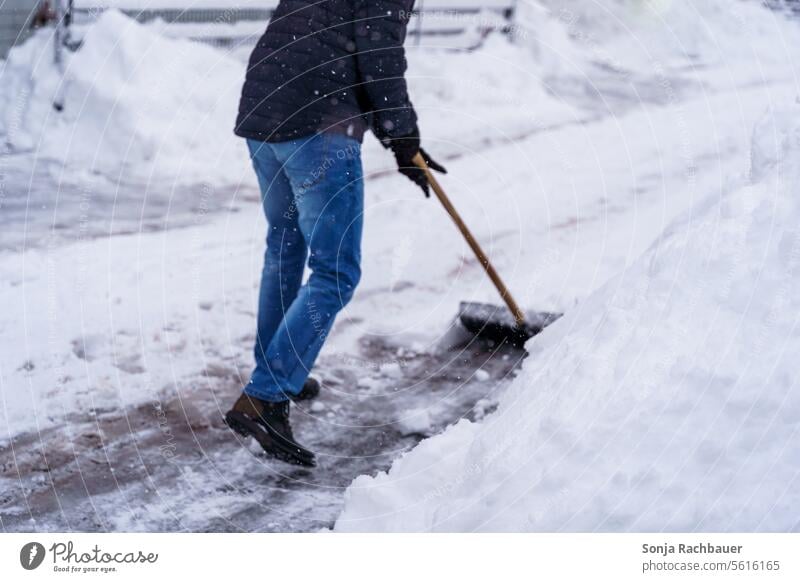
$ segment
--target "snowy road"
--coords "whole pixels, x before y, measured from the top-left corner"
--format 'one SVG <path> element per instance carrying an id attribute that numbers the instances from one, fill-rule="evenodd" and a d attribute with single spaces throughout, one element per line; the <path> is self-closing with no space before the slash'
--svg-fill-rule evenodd
<path id="1" fill-rule="evenodd" d="M 78 176 L 62 174 L 58 165 L 45 159 L 31 160 L 29 155 L 19 154 L 0 157 L 3 199 L 0 220 L 3 236 L 0 242 L 0 252 L 20 252 L 27 249 L 57 246 L 95 238 L 154 231 L 189 226 L 196 223 L 199 216 L 226 211 L 239 212 L 244 204 L 249 208 L 259 197 L 257 190 L 244 184 L 239 187 L 214 185 L 209 183 L 175 184 L 167 181 L 143 182 L 120 175 L 113 179 L 97 174 L 85 173 Z"/>

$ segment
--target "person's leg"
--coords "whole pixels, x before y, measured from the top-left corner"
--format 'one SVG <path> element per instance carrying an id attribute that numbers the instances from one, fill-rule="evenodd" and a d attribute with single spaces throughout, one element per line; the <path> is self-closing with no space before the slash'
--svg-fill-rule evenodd
<path id="1" fill-rule="evenodd" d="M 328 133 L 305 140 L 275 144 L 277 157 L 284 162 L 283 168 L 291 183 L 301 231 L 310 251 L 309 265 L 312 272 L 307 282 L 302 286 L 266 349 L 266 360 L 275 385 L 283 392 L 281 400 L 299 392 L 325 340 L 337 314 L 349 302 L 360 279 L 360 250 L 363 214 L 363 179 L 358 141 L 343 135 Z M 270 401 L 280 400 L 274 397 Z"/>
<path id="2" fill-rule="evenodd" d="M 301 285 L 307 253 L 307 245 L 300 229 L 291 185 L 270 144 L 248 139 L 248 145 L 262 195 L 262 202 L 267 221 L 266 247 L 259 294 L 257 328 L 254 352 L 256 365 L 245 392 L 260 399 L 269 400 L 281 397 L 281 393 L 277 390 L 266 362 L 266 351 L 287 310 L 295 298 Z"/>

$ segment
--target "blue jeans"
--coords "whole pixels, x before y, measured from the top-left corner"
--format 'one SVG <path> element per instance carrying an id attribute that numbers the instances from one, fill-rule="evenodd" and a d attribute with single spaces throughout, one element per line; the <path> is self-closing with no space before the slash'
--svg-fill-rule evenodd
<path id="1" fill-rule="evenodd" d="M 256 366 L 244 393 L 262 400 L 279 402 L 300 391 L 320 351 L 338 312 L 349 302 L 360 279 L 360 249 L 363 215 L 363 178 L 359 141 L 337 133 L 322 133 L 317 135 L 287 142 L 268 143 L 251 140 L 247 142 L 262 194 L 263 206 L 268 224 L 265 255 L 260 288 L 255 356 Z M 301 284 L 307 256 L 311 273 L 307 281 Z"/>

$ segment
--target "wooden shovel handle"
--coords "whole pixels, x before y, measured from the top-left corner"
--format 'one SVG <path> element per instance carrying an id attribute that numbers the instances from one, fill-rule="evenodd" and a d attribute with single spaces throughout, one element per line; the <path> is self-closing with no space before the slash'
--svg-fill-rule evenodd
<path id="1" fill-rule="evenodd" d="M 441 203 L 454 222 L 495 286 L 514 317 L 518 326 L 522 327 L 525 322 L 524 314 L 517 304 L 506 286 L 477 241 L 430 170 L 421 154 L 417 153 L 413 159 L 414 164 L 425 171 L 428 182 Z"/>

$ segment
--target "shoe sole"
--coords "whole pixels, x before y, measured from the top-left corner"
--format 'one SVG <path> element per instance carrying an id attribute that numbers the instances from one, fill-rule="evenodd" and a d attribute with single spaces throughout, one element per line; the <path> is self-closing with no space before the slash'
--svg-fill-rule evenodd
<path id="1" fill-rule="evenodd" d="M 297 445 L 291 445 L 278 435 L 273 435 L 266 426 L 254 421 L 244 414 L 236 411 L 229 411 L 224 418 L 226 424 L 235 432 L 244 437 L 253 437 L 268 455 L 278 460 L 292 464 L 312 467 L 317 465 L 313 453 Z"/>

